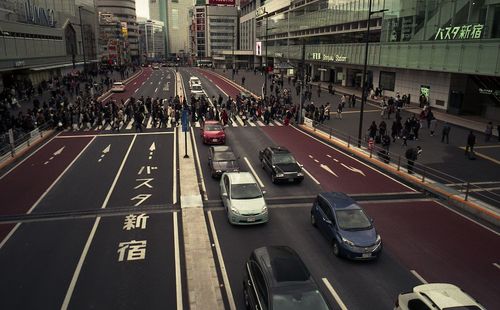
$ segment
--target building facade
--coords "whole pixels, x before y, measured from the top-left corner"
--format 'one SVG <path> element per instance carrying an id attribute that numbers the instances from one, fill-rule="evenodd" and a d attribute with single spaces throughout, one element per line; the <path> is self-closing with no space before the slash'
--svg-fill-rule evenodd
<path id="1" fill-rule="evenodd" d="M 2 77 L 0 81 L 0 91 L 14 80 L 20 78 L 27 78 L 36 84 L 55 75 L 64 74 L 74 69 L 83 69 L 84 60 L 87 65 L 97 62 L 97 20 L 94 8 L 81 1 L 69 0 L 38 1 L 33 0 L 2 0 L 0 4 L 0 72 Z"/>
<path id="2" fill-rule="evenodd" d="M 99 35 L 98 39 L 99 55 L 99 60 L 102 65 L 115 66 L 121 66 L 129 64 L 131 61 L 128 40 L 126 40 L 126 29 L 122 28 L 122 25 L 119 19 L 110 13 L 103 13 L 99 12 Z"/>
<path id="3" fill-rule="evenodd" d="M 164 35 L 165 30 L 163 22 L 155 20 L 145 20 L 139 21 L 140 45 L 140 53 L 144 60 L 148 62 L 161 62 L 165 60 L 165 33 Z"/>
<path id="4" fill-rule="evenodd" d="M 442 1 L 434 0 L 328 0 L 312 1 L 296 0 L 284 7 L 277 5 L 284 0 L 272 0 L 262 4 L 256 1 L 256 16 L 259 9 L 268 13 L 256 17 L 256 47 L 261 41 L 263 51 L 265 47 L 266 18 L 267 23 L 268 56 L 270 64 L 288 62 L 298 69 L 304 45 L 307 73 L 316 80 L 336 83 L 350 87 L 361 87 L 365 40 L 369 39 L 368 68 L 367 82 L 369 86 L 384 89 L 384 95 L 410 94 L 413 102 L 417 102 L 420 95 L 426 96 L 431 106 L 456 114 L 475 114 L 492 119 L 500 119 L 500 0 L 494 0 L 446 0 Z M 366 37 L 369 6 L 371 1 L 371 11 L 387 10 L 371 15 L 370 34 Z M 265 62 L 264 56 L 257 56 L 257 62 Z"/>
<path id="5" fill-rule="evenodd" d="M 139 33 L 136 15 L 135 0 L 97 0 L 96 3 L 98 11 L 102 13 L 109 13 L 118 18 L 121 24 L 123 34 L 128 46 L 129 57 L 132 63 L 139 64 Z"/>

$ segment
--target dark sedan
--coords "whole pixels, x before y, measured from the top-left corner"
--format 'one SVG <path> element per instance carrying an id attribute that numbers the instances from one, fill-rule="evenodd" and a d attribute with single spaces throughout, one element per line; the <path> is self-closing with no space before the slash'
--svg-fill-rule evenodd
<path id="1" fill-rule="evenodd" d="M 290 182 L 301 182 L 304 178 L 301 165 L 297 163 L 290 151 L 283 147 L 278 146 L 268 147 L 260 151 L 259 152 L 259 158 L 263 169 L 270 172 L 273 184 L 279 181 Z"/>
<path id="2" fill-rule="evenodd" d="M 209 160 L 209 164 L 211 171 L 211 176 L 214 178 L 220 178 L 224 172 L 232 172 L 239 171 L 240 168 L 238 163 L 237 158 L 232 152 L 213 152 Z"/>
<path id="3" fill-rule="evenodd" d="M 373 225 L 373 220 L 368 217 L 360 206 L 351 198 L 343 193 L 319 193 L 312 207 L 310 217 L 312 225 L 318 228 L 331 244 L 333 252 L 336 256 L 341 256 L 352 259 L 367 260 L 379 258 L 382 248 L 382 242 Z"/>

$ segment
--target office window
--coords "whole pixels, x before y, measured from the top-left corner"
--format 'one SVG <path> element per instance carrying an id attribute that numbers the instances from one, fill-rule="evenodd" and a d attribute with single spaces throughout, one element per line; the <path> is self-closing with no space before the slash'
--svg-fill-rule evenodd
<path id="1" fill-rule="evenodd" d="M 174 29 L 178 30 L 179 28 L 179 13 L 178 9 L 172 9 L 172 29 Z"/>

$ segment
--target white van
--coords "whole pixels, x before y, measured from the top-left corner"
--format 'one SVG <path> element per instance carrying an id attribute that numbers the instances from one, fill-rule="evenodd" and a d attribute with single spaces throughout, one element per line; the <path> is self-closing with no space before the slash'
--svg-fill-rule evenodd
<path id="1" fill-rule="evenodd" d="M 190 76 L 189 83 L 189 88 L 191 89 L 194 87 L 192 86 L 199 85 L 201 88 L 201 82 L 199 78 L 197 77 L 192 76 L 191 78 Z"/>

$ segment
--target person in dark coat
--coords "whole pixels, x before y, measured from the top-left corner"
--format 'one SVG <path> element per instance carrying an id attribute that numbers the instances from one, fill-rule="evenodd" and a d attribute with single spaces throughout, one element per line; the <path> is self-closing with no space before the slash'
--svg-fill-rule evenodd
<path id="1" fill-rule="evenodd" d="M 405 154 L 405 156 L 407 160 L 407 166 L 408 172 L 409 174 L 413 174 L 414 166 L 415 161 L 417 160 L 419 155 L 421 154 L 422 150 L 420 146 L 415 147 L 417 148 L 408 148 Z"/>
<path id="2" fill-rule="evenodd" d="M 476 137 L 471 129 L 467 138 L 467 144 L 465 150 L 465 156 L 469 156 L 469 159 L 472 159 L 474 156 L 474 146 L 476 142 Z"/>

